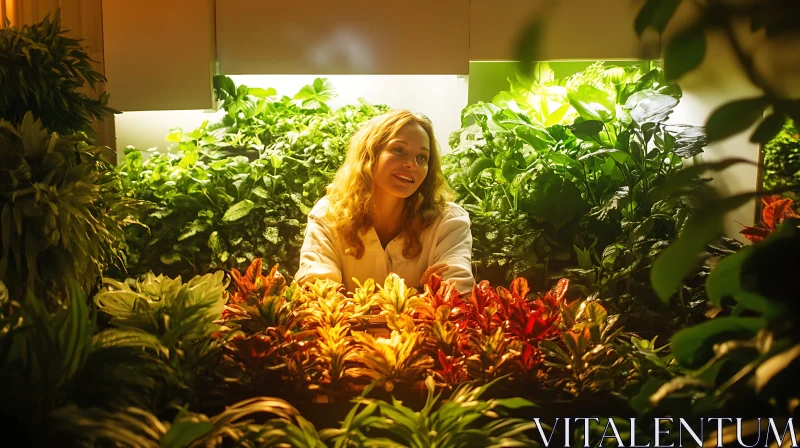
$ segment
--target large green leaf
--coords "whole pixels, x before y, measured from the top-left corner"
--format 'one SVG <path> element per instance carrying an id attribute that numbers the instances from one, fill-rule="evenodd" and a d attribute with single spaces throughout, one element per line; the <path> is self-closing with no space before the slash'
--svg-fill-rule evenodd
<path id="1" fill-rule="evenodd" d="M 248 88 L 248 93 L 259 98 L 267 98 L 272 97 L 277 95 L 276 89 L 272 88 L 265 89 L 261 88 L 254 88 L 250 87 L 252 88 Z"/>
<path id="2" fill-rule="evenodd" d="M 616 118 L 616 101 L 612 94 L 591 85 L 580 85 L 577 90 L 569 90 L 568 95 L 569 102 L 578 112 L 583 119 L 588 120 L 596 120 L 605 123 L 612 121 Z"/>
<path id="3" fill-rule="evenodd" d="M 639 11 L 636 17 L 634 26 L 635 30 L 640 37 L 647 27 L 654 27 L 658 33 L 662 33 L 671 19 L 680 4 L 680 0 L 647 0 L 645 4 Z"/>
<path id="4" fill-rule="evenodd" d="M 523 205 L 536 219 L 549 222 L 558 227 L 564 224 L 578 214 L 588 210 L 588 205 L 581 196 L 580 190 L 571 182 L 563 179 L 553 172 L 546 172 L 538 174 L 529 185 L 531 191 L 530 196 Z"/>
<path id="5" fill-rule="evenodd" d="M 604 125 L 602 121 L 596 120 L 588 120 L 582 122 L 573 124 L 570 129 L 576 136 L 585 140 L 589 139 L 597 135 L 604 129 Z"/>
<path id="6" fill-rule="evenodd" d="M 686 275 L 697 266 L 698 255 L 722 230 L 724 213 L 739 207 L 754 197 L 755 193 L 747 193 L 731 197 L 708 204 L 696 211 L 689 219 L 677 240 L 661 252 L 653 263 L 651 271 L 651 283 L 658 296 L 665 302 L 679 289 Z"/>
<path id="7" fill-rule="evenodd" d="M 611 212 L 622 209 L 626 201 L 627 202 L 631 202 L 625 200 L 629 195 L 629 186 L 622 186 L 609 197 L 603 200 L 603 202 L 592 210 L 591 214 L 601 220 L 605 220 L 609 217 Z"/>
<path id="8" fill-rule="evenodd" d="M 472 182 L 479 177 L 482 172 L 487 169 L 495 167 L 495 164 L 493 160 L 485 157 L 480 157 L 473 162 L 470 167 L 469 172 L 469 178 Z"/>
<path id="9" fill-rule="evenodd" d="M 675 136 L 675 140 L 672 151 L 681 158 L 690 158 L 702 153 L 707 143 L 706 136 L 703 128 L 698 126 L 686 126 Z"/>
<path id="10" fill-rule="evenodd" d="M 759 143 L 763 145 L 767 144 L 771 140 L 777 136 L 787 121 L 784 115 L 775 113 L 777 114 L 771 114 L 764 119 L 755 130 L 751 136 L 750 141 L 754 143 Z"/>
<path id="11" fill-rule="evenodd" d="M 700 366 L 713 356 L 713 346 L 724 341 L 735 339 L 750 339 L 762 328 L 766 325 L 766 320 L 758 317 L 741 318 L 731 317 L 719 317 L 698 325 L 677 332 L 672 338 L 672 351 L 677 361 L 684 366 L 695 368 Z"/>
<path id="12" fill-rule="evenodd" d="M 316 78 L 311 85 L 304 86 L 292 99 L 297 100 L 302 104 L 303 108 L 310 109 L 318 109 L 324 106 L 326 102 L 331 100 L 337 95 L 331 82 L 325 78 Z"/>
<path id="13" fill-rule="evenodd" d="M 227 222 L 231 222 L 236 221 L 248 215 L 255 205 L 253 201 L 248 199 L 245 199 L 233 205 L 227 209 L 222 218 L 222 221 Z"/>
<path id="14" fill-rule="evenodd" d="M 165 139 L 166 140 L 171 142 L 178 143 L 182 140 L 183 134 L 182 130 L 179 128 L 172 128 L 174 129 L 170 129 L 169 133 Z"/>
<path id="15" fill-rule="evenodd" d="M 721 306 L 723 298 L 732 297 L 745 309 L 756 311 L 768 318 L 774 318 L 785 311 L 783 304 L 768 299 L 756 293 L 745 290 L 741 283 L 741 273 L 742 265 L 757 249 L 751 245 L 743 248 L 736 253 L 721 260 L 714 268 L 708 278 L 706 287 L 709 300 L 717 306 Z"/>
<path id="16" fill-rule="evenodd" d="M 741 264 L 753 250 L 753 246 L 745 246 L 736 253 L 726 257 L 718 262 L 710 274 L 707 281 L 706 288 L 709 301 L 716 306 L 721 306 L 723 298 L 733 295 L 742 291 L 740 277 Z"/>
<path id="17" fill-rule="evenodd" d="M 236 97 L 236 87 L 234 83 L 230 77 L 222 75 L 215 75 L 213 79 L 213 85 L 218 97 L 223 100 L 227 96 Z"/>
<path id="18" fill-rule="evenodd" d="M 667 44 L 664 53 L 664 71 L 666 79 L 670 81 L 677 80 L 685 74 L 700 65 L 704 58 L 706 53 L 706 38 L 702 27 L 693 27 L 683 31 L 671 39 Z"/>
<path id="19" fill-rule="evenodd" d="M 716 109 L 709 117 L 706 126 L 706 130 L 709 142 L 721 140 L 747 129 L 762 117 L 765 109 L 769 104 L 768 98 L 764 97 L 758 97 L 734 101 L 723 105 Z"/>
<path id="20" fill-rule="evenodd" d="M 182 448 L 188 446 L 193 441 L 208 434 L 214 428 L 214 424 L 208 421 L 195 421 L 185 420 L 173 423 L 161 441 L 161 448 Z"/>
<path id="21" fill-rule="evenodd" d="M 631 118 L 640 125 L 647 123 L 658 123 L 666 121 L 672 111 L 679 102 L 676 98 L 666 95 L 656 94 L 647 97 L 638 102 L 631 112 Z"/>

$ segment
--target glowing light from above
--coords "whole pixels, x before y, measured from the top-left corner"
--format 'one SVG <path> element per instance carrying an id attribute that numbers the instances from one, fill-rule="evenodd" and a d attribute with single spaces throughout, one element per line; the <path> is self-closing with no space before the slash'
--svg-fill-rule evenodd
<path id="1" fill-rule="evenodd" d="M 369 43 L 369 39 L 359 35 L 351 30 L 347 29 L 336 29 L 322 45 L 309 49 L 309 56 L 317 65 L 324 67 L 337 66 L 349 67 L 359 72 L 369 72 L 373 70 L 374 53 Z"/>

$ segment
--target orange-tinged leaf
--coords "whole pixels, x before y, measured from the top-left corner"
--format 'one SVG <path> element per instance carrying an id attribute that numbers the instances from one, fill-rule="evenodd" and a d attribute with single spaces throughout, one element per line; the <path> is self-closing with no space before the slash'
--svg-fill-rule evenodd
<path id="1" fill-rule="evenodd" d="M 769 196 L 765 196 L 761 197 L 762 203 L 765 207 L 769 205 L 773 202 L 778 200 L 781 199 L 781 195 L 773 195 Z"/>
<path id="2" fill-rule="evenodd" d="M 513 280 L 510 286 L 510 290 L 512 294 L 521 299 L 524 300 L 526 299 L 530 291 L 528 283 L 526 279 L 521 277 L 518 277 Z"/>
<path id="3" fill-rule="evenodd" d="M 436 274 L 434 274 L 429 277 L 427 284 L 425 285 L 427 290 L 433 291 L 437 291 L 440 289 L 441 283 L 441 279 L 440 275 Z"/>
<path id="4" fill-rule="evenodd" d="M 553 308 L 558 307 L 558 305 L 563 299 L 568 289 L 569 285 L 569 280 L 565 278 L 561 278 L 557 283 L 551 290 L 546 293 L 542 300 L 548 307 Z"/>
<path id="5" fill-rule="evenodd" d="M 246 271 L 245 277 L 247 281 L 252 282 L 250 283 L 255 283 L 257 277 L 261 276 L 262 268 L 262 260 L 259 258 L 255 258 L 251 263 L 251 264 Z"/>
<path id="6" fill-rule="evenodd" d="M 762 221 L 764 225 L 770 229 L 774 229 L 787 217 L 792 217 L 793 213 L 791 208 L 793 204 L 793 200 L 789 198 L 784 198 L 771 201 L 770 203 L 765 206 L 762 212 Z"/>
<path id="7" fill-rule="evenodd" d="M 764 240 L 770 233 L 769 229 L 762 228 L 758 227 L 745 227 L 745 229 L 741 230 L 740 234 L 744 235 L 747 239 L 755 243 L 758 243 Z"/>
<path id="8" fill-rule="evenodd" d="M 789 198 L 783 198 L 778 195 L 774 195 L 762 197 L 763 210 L 761 218 L 762 226 L 745 227 L 740 233 L 752 242 L 757 243 L 762 241 L 779 225 L 787 218 L 800 218 L 798 214 L 793 211 L 793 200 Z"/>
<path id="9" fill-rule="evenodd" d="M 263 279 L 267 281 L 262 284 L 265 288 L 265 295 L 280 295 L 286 286 L 286 281 L 282 274 L 278 271 L 279 265 L 275 264 L 271 269 L 267 277 Z M 260 267 L 258 272 L 260 273 Z"/>

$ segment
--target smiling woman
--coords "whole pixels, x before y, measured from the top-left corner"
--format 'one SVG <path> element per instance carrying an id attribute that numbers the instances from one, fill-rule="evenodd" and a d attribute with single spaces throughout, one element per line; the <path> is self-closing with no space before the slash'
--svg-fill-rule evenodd
<path id="1" fill-rule="evenodd" d="M 342 283 L 351 291 L 357 286 L 356 281 L 371 278 L 381 284 L 390 273 L 396 273 L 411 285 L 423 285 L 433 273 L 441 274 L 443 280 L 452 280 L 459 291 L 465 293 L 470 291 L 474 282 L 471 270 L 472 238 L 468 213 L 450 200 L 452 196 L 441 169 L 441 157 L 430 120 L 426 117 L 403 110 L 394 110 L 373 119 L 364 125 L 351 141 L 346 159 L 324 196 L 310 212 L 296 280 L 301 283 L 325 278 Z"/>

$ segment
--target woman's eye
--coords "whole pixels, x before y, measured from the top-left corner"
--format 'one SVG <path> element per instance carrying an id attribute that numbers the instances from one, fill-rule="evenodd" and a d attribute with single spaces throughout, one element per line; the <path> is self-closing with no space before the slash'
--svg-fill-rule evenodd
<path id="1" fill-rule="evenodd" d="M 392 152 L 399 154 L 402 154 L 404 150 L 403 149 L 402 147 L 396 147 L 392 149 Z"/>
<path id="2" fill-rule="evenodd" d="M 429 159 L 428 158 L 426 155 L 420 155 L 416 157 L 418 158 L 418 160 L 425 162 Z"/>

